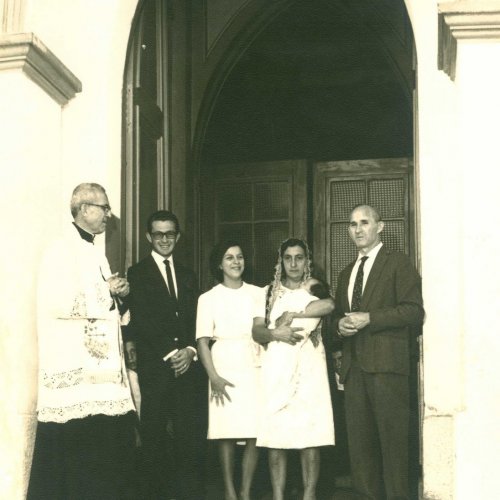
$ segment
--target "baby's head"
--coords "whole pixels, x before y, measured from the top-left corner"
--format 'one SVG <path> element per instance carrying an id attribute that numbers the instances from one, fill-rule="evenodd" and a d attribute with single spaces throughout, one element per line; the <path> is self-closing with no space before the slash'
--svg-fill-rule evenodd
<path id="1" fill-rule="evenodd" d="M 316 278 L 310 278 L 303 283 L 302 287 L 306 290 L 312 295 L 320 299 L 325 299 L 330 297 L 330 293 L 328 285 L 323 281 Z"/>

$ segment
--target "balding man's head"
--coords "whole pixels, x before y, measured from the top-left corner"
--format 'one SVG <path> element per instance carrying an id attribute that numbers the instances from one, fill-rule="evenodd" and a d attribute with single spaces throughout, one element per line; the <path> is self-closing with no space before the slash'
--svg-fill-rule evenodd
<path id="1" fill-rule="evenodd" d="M 88 232 L 94 234 L 99 234 L 105 231 L 108 218 L 111 216 L 111 208 L 105 190 L 101 185 L 94 183 L 82 183 L 77 186 L 73 192 L 70 204 L 71 212 L 76 224 Z"/>
<path id="2" fill-rule="evenodd" d="M 380 222 L 382 219 L 380 213 L 378 209 L 370 205 L 364 204 L 359 204 L 354 207 L 351 211 L 351 216 L 354 211 L 358 209 L 362 209 L 366 211 L 371 214 L 375 222 Z"/>
<path id="3" fill-rule="evenodd" d="M 361 254 L 366 254 L 380 243 L 380 234 L 384 227 L 384 224 L 381 220 L 379 211 L 375 208 L 369 205 L 357 205 L 351 212 L 348 231 L 350 236 Z"/>
<path id="4" fill-rule="evenodd" d="M 75 218 L 79 211 L 82 204 L 95 201 L 98 194 L 102 194 L 106 195 L 105 189 L 100 185 L 96 183 L 82 183 L 75 187 L 73 191 L 70 203 L 71 214 Z"/>

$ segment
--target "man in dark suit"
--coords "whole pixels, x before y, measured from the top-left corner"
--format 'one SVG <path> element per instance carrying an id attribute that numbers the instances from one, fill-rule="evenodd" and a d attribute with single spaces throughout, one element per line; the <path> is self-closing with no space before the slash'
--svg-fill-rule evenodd
<path id="1" fill-rule="evenodd" d="M 403 254 L 385 249 L 379 238 L 384 226 L 377 209 L 362 204 L 351 211 L 348 231 L 359 252 L 358 258 L 341 272 L 336 292 L 334 328 L 343 341 L 343 357 L 340 382 L 345 384 L 345 402 L 349 450 L 353 487 L 359 498 L 379 500 L 386 498 L 392 500 L 409 498 L 408 487 L 409 361 L 410 331 L 422 323 L 424 316 L 420 277 L 408 258 Z"/>
<path id="2" fill-rule="evenodd" d="M 152 253 L 130 268 L 127 275 L 130 285 L 129 305 L 131 316 L 128 335 L 136 342 L 137 368 L 141 392 L 141 435 L 145 468 L 144 472 L 148 499 L 201 499 L 199 460 L 200 435 L 198 394 L 200 370 L 198 366 L 195 343 L 196 306 L 199 293 L 196 276 L 192 271 L 174 261 L 172 253 L 180 237 L 179 219 L 170 211 L 161 210 L 152 214 L 148 219 L 146 236 L 152 247 Z"/>

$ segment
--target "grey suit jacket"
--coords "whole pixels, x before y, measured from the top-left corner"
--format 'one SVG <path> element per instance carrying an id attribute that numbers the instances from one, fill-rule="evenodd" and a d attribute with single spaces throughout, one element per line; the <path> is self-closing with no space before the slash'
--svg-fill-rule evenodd
<path id="1" fill-rule="evenodd" d="M 360 311 L 370 313 L 370 324 L 352 337 L 343 337 L 343 358 L 341 372 L 341 381 L 345 382 L 350 368 L 354 349 L 362 370 L 371 373 L 393 373 L 407 375 L 409 371 L 409 337 L 411 329 L 421 325 L 424 317 L 423 301 L 421 291 L 421 279 L 408 257 L 402 253 L 390 251 L 383 246 L 376 257 L 363 292 Z M 355 260 L 345 268 L 339 276 L 335 299 L 335 306 L 333 326 L 334 332 L 338 332 L 338 321 L 349 311 L 348 288 L 351 273 Z"/>

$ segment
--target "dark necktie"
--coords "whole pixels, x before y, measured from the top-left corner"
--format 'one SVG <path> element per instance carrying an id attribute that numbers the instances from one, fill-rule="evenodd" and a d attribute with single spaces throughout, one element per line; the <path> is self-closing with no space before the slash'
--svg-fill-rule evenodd
<path id="1" fill-rule="evenodd" d="M 177 302 L 177 298 L 176 296 L 175 289 L 172 272 L 170 267 L 170 263 L 168 259 L 165 259 L 164 261 L 166 269 L 167 280 L 169 292 L 172 299 L 176 302 Z"/>
<path id="2" fill-rule="evenodd" d="M 365 262 L 369 257 L 365 256 L 361 258 L 361 262 L 358 268 L 354 284 L 351 303 L 351 312 L 355 312 L 360 310 L 360 307 L 363 289 L 363 284 L 364 272 L 363 270 Z"/>

